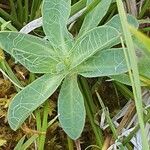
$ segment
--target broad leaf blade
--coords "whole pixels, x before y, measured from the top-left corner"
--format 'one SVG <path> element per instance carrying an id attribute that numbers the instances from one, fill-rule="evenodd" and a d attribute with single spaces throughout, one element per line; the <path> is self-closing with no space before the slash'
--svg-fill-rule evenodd
<path id="1" fill-rule="evenodd" d="M 146 86 L 147 82 L 149 85 L 149 81 L 148 81 L 150 78 L 150 69 L 149 64 L 150 66 L 150 62 L 149 58 L 145 57 L 143 57 L 139 59 L 138 62 L 138 66 L 141 82 L 141 86 Z M 117 81 L 123 84 L 130 85 L 130 86 L 132 85 L 130 79 L 129 75 L 127 74 L 121 74 L 117 75 L 112 75 L 110 76 L 112 79 Z"/>
<path id="2" fill-rule="evenodd" d="M 111 48 L 113 49 L 109 49 L 98 52 L 87 60 L 88 61 L 83 62 L 78 68 L 78 72 L 83 76 L 88 77 L 95 77 L 102 76 L 115 75 L 127 72 L 128 70 L 126 63 L 126 62 L 123 50 L 122 48 Z"/>
<path id="3" fill-rule="evenodd" d="M 105 24 L 112 27 L 113 27 L 119 31 L 117 32 L 123 33 L 122 28 L 122 27 L 119 15 L 118 14 L 116 15 L 115 16 L 110 19 L 112 20 L 110 20 Z M 127 17 L 127 19 L 128 23 L 136 28 L 138 28 L 139 24 L 137 19 L 133 16 L 128 14 Z"/>
<path id="4" fill-rule="evenodd" d="M 58 113 L 60 114 L 59 119 L 61 125 L 63 129 L 68 135 L 70 138 L 75 140 L 75 139 L 79 138 L 84 127 L 85 121 L 85 110 L 83 97 L 79 89 L 76 76 L 70 76 L 65 79 L 61 88 L 61 89 L 58 101 Z"/>
<path id="5" fill-rule="evenodd" d="M 54 46 L 55 46 L 61 50 L 62 49 L 63 54 L 66 50 L 66 40 L 67 42 L 70 40 L 70 36 L 67 30 L 66 24 L 70 14 L 71 6 L 71 0 L 44 0 L 43 7 L 43 28 L 47 37 L 48 38 L 50 42 L 52 42 Z"/>
<path id="6" fill-rule="evenodd" d="M 128 74 L 121 74 L 117 75 L 113 75 L 109 77 L 116 81 L 126 85 L 132 86 L 130 78 Z M 146 84 L 141 81 L 141 86 L 146 86 Z"/>
<path id="7" fill-rule="evenodd" d="M 126 85 L 130 85 L 131 86 L 132 85 L 130 79 L 129 75 L 127 74 L 121 74 L 117 75 L 113 75 L 109 77 L 116 81 Z"/>
<path id="8" fill-rule="evenodd" d="M 134 35 L 136 39 L 134 39 L 134 43 L 135 42 L 137 46 L 141 48 L 142 46 L 142 49 L 147 56 L 150 57 L 150 38 L 146 36 L 146 35 L 141 32 L 137 30 L 135 29 L 137 28 L 135 28 L 131 26 L 130 25 L 130 30 L 133 35 Z"/>
<path id="9" fill-rule="evenodd" d="M 150 79 L 150 59 L 148 58 L 143 58 L 145 59 L 141 59 L 138 64 L 139 72 L 139 74 L 149 79 Z"/>
<path id="10" fill-rule="evenodd" d="M 120 35 L 117 30 L 111 27 L 107 26 L 103 26 L 101 27 L 97 27 L 91 30 L 77 40 L 74 46 L 71 51 L 72 54 L 71 59 L 72 57 L 72 62 L 71 66 L 72 68 L 75 67 L 83 62 L 92 56 L 97 52 L 105 48 L 110 48 L 115 45 L 119 43 L 120 39 L 119 37 Z"/>
<path id="11" fill-rule="evenodd" d="M 63 78 L 63 76 L 61 75 L 57 75 L 53 76 L 50 74 L 46 74 L 44 75 L 26 87 L 20 92 L 15 96 L 10 104 L 8 111 L 8 121 L 10 125 L 10 126 L 13 130 L 17 130 L 20 126 L 30 114 L 44 102 L 45 102 L 46 99 L 53 94 L 53 93 L 57 88 L 60 84 Z"/>
<path id="12" fill-rule="evenodd" d="M 55 54 L 49 42 L 40 38 L 34 36 L 16 32 L 0 32 L 0 48 L 4 49 L 5 51 L 11 55 L 18 61 L 23 65 L 30 71 L 36 73 L 53 73 L 57 70 L 55 68 L 58 63 L 58 62 L 55 57 Z"/>
<path id="13" fill-rule="evenodd" d="M 101 0 L 97 6 L 90 12 L 88 13 L 90 14 L 87 14 L 83 22 L 82 26 L 80 30 L 79 35 L 80 36 L 87 32 L 89 30 L 97 26 L 100 22 L 107 12 L 112 0 Z M 87 0 L 87 5 L 89 5 L 92 1 L 93 0 Z"/>

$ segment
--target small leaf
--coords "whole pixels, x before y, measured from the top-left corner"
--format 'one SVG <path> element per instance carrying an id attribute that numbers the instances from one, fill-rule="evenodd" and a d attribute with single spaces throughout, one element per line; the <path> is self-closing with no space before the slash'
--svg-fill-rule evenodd
<path id="1" fill-rule="evenodd" d="M 128 74 L 121 74 L 117 75 L 113 75 L 109 77 L 116 81 L 126 85 L 130 85 L 131 87 L 131 83 L 130 78 Z"/>
<path id="2" fill-rule="evenodd" d="M 121 74 L 117 75 L 113 75 L 109 77 L 116 81 L 126 85 L 132 86 L 129 75 L 127 74 Z M 146 86 L 146 84 L 141 81 L 141 86 Z"/>
<path id="3" fill-rule="evenodd" d="M 23 144 L 26 136 L 25 134 L 19 141 L 15 147 L 14 150 L 21 150 Z"/>
<path id="4" fill-rule="evenodd" d="M 113 27 L 117 30 L 119 31 L 117 32 L 123 33 L 122 28 L 122 27 L 119 15 L 118 14 L 116 15 L 115 16 L 111 18 L 112 19 L 108 21 L 105 25 L 107 25 Z M 127 19 L 128 23 L 136 28 L 140 27 L 139 26 L 138 20 L 133 16 L 128 14 L 127 17 Z"/>
<path id="5" fill-rule="evenodd" d="M 44 0 L 43 7 L 43 28 L 47 37 L 52 44 L 56 47 L 59 48 L 60 51 L 64 53 L 65 51 L 66 53 L 66 42 L 64 41 L 67 41 L 67 43 L 71 40 L 70 35 L 67 30 L 66 24 L 70 14 L 71 8 L 71 0 Z"/>
<path id="6" fill-rule="evenodd" d="M 92 56 L 97 52 L 103 49 L 110 48 L 115 45 L 119 43 L 120 39 L 119 38 L 120 35 L 117 30 L 111 27 L 107 26 L 100 26 L 102 27 L 97 27 L 91 30 L 84 35 L 82 37 L 78 38 L 74 46 L 71 51 L 72 55 L 71 57 L 72 61 L 71 68 L 75 67 L 83 62 Z"/>
<path id="7" fill-rule="evenodd" d="M 58 62 L 55 57 L 55 53 L 52 48 L 49 42 L 38 37 L 21 33 L 15 32 L 0 32 L 0 48 L 4 49 L 5 51 L 11 55 L 18 61 L 23 65 L 30 71 L 36 73 L 54 73 L 56 70 L 56 68 L 55 68 L 58 63 Z"/>
<path id="8" fill-rule="evenodd" d="M 142 49 L 149 58 L 150 56 L 150 38 L 146 36 L 146 35 L 141 32 L 137 30 L 135 29 L 137 28 L 135 28 L 131 26 L 130 25 L 130 30 L 131 32 L 135 37 L 138 41 L 134 40 L 136 43 L 138 47 L 142 47 Z"/>
<path id="9" fill-rule="evenodd" d="M 78 139 L 81 134 L 84 127 L 85 121 L 85 113 L 84 100 L 81 92 L 78 86 L 77 80 L 77 76 L 68 76 L 64 81 L 60 91 L 59 99 L 58 100 L 58 106 L 59 120 L 61 125 L 63 129 L 71 139 Z"/>
<path id="10" fill-rule="evenodd" d="M 20 92 L 15 96 L 10 104 L 8 111 L 8 121 L 10 125 L 10 126 L 13 130 L 17 130 L 20 126 L 30 114 L 44 102 L 45 102 L 46 99 L 53 94 L 53 93 L 57 88 L 60 84 L 63 78 L 63 75 L 57 75 L 45 74 L 26 87 Z"/>
<path id="11" fill-rule="evenodd" d="M 138 64 L 139 72 L 139 74 L 149 79 L 150 79 L 150 59 L 148 58 L 144 58 L 146 59 L 141 59 Z"/>
<path id="12" fill-rule="evenodd" d="M 104 16 L 107 12 L 110 5 L 112 1 L 113 0 L 101 0 L 97 6 L 90 12 L 87 14 L 83 22 L 82 26 L 80 30 L 79 35 L 80 36 L 87 32 L 89 30 L 97 26 L 100 22 Z M 87 5 L 89 5 L 92 1 L 93 0 L 87 0 Z"/>
<path id="13" fill-rule="evenodd" d="M 29 149 L 30 145 L 35 142 L 36 142 L 36 139 L 40 136 L 36 134 L 33 135 L 25 142 L 21 148 L 21 150 L 25 150 Z"/>
<path id="14" fill-rule="evenodd" d="M 128 70 L 126 63 L 126 62 L 123 50 L 122 48 L 111 48 L 113 49 L 109 49 L 98 52 L 87 60 L 88 61 L 83 62 L 78 68 L 79 74 L 86 77 L 95 77 L 102 76 L 115 75 L 127 72 Z"/>

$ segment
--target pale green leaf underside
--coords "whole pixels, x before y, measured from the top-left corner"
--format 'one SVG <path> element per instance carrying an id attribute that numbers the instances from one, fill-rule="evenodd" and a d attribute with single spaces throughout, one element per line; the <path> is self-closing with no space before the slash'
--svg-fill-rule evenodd
<path id="1" fill-rule="evenodd" d="M 132 38 L 135 45 L 136 45 L 136 49 L 135 50 L 137 51 L 135 51 L 138 58 L 139 59 L 143 59 L 144 57 L 147 58 L 145 57 L 150 58 L 150 54 L 147 50 L 145 46 L 144 46 L 142 42 L 141 42 L 136 38 L 135 37 L 133 34 L 133 38 Z M 142 38 L 141 38 L 142 40 L 144 39 Z"/>
<path id="2" fill-rule="evenodd" d="M 139 74 L 149 79 L 150 79 L 150 59 L 148 58 L 144 58 L 140 60 L 138 64 L 139 70 Z"/>
<path id="3" fill-rule="evenodd" d="M 119 15 L 118 14 L 116 15 L 115 16 L 111 18 L 112 19 L 108 21 L 105 25 L 107 25 L 113 27 L 119 31 L 117 32 L 123 33 L 122 28 L 122 27 Z M 134 16 L 128 14 L 127 17 L 128 23 L 136 28 L 138 28 L 139 24 L 137 20 Z"/>
<path id="4" fill-rule="evenodd" d="M 96 52 L 101 50 L 105 48 L 109 48 L 119 43 L 119 37 L 120 35 L 118 31 L 117 33 L 117 30 L 111 27 L 107 26 L 100 26 L 102 27 L 97 27 L 91 30 L 84 35 L 79 38 L 76 42 L 74 46 L 71 51 L 72 54 L 71 55 L 72 62 L 71 67 L 75 67 L 83 62 L 95 54 Z"/>
<path id="5" fill-rule="evenodd" d="M 98 52 L 87 60 L 88 61 L 83 62 L 78 68 L 78 72 L 83 76 L 88 77 L 95 77 L 102 76 L 115 75 L 127 72 L 128 70 L 126 63 L 126 62 L 123 50 L 122 48 L 113 48 L 111 49 L 103 50 L 99 52 Z"/>
<path id="6" fill-rule="evenodd" d="M 132 27 L 130 27 L 130 30 L 132 34 L 133 34 L 135 38 L 134 37 L 134 42 L 136 42 L 137 47 L 142 49 L 143 51 L 147 56 L 148 57 L 150 57 L 150 38 L 145 35 L 141 32 Z"/>
<path id="7" fill-rule="evenodd" d="M 60 92 L 58 100 L 58 107 L 59 119 L 61 126 L 70 138 L 75 140 L 76 139 L 80 136 L 84 127 L 85 121 L 85 115 L 84 100 L 82 95 L 79 89 L 76 76 L 68 76 L 64 81 L 62 86 Z"/>
<path id="8" fill-rule="evenodd" d="M 127 74 L 121 74 L 117 75 L 114 75 L 109 77 L 116 81 L 126 85 L 132 86 L 129 75 Z M 141 86 L 145 86 L 146 85 L 142 82 L 141 81 Z"/>
<path id="9" fill-rule="evenodd" d="M 55 57 L 55 54 L 49 42 L 43 39 L 39 38 L 35 36 L 25 34 L 16 32 L 0 32 L 0 48 L 4 49 L 5 51 L 15 58 L 15 60 L 19 62 L 23 65 L 30 71 L 34 73 L 54 73 L 56 72 L 56 68 L 55 68 L 58 63 Z"/>
<path id="10" fill-rule="evenodd" d="M 145 58 L 140 59 L 138 63 L 139 74 L 149 79 L 150 79 L 150 69 L 149 64 L 150 66 L 150 60 L 149 59 L 145 57 Z M 121 75 L 111 76 L 110 75 L 111 78 L 123 84 L 130 85 L 131 87 L 131 83 L 130 78 L 128 74 L 119 74 Z M 141 86 L 144 86 L 147 85 L 142 82 L 141 83 Z"/>
<path id="11" fill-rule="evenodd" d="M 104 16 L 107 12 L 112 0 L 101 0 L 97 6 L 90 12 L 87 14 L 84 20 L 81 28 L 79 34 L 79 36 L 82 35 L 89 30 L 97 26 L 100 22 Z M 87 5 L 89 5 L 92 1 L 93 0 L 87 0 Z"/>
<path id="12" fill-rule="evenodd" d="M 13 130 L 17 130 L 29 115 L 45 101 L 49 96 L 53 94 L 53 93 L 57 88 L 60 84 L 63 78 L 63 76 L 61 75 L 57 75 L 53 76 L 50 74 L 46 74 L 36 80 L 34 82 L 27 86 L 20 92 L 15 96 L 10 104 L 8 111 L 8 121 L 10 126 Z"/>
<path id="13" fill-rule="evenodd" d="M 69 44 L 68 40 L 69 42 L 71 39 L 66 27 L 67 21 L 69 17 L 71 8 L 71 0 L 44 0 L 43 9 L 43 28 L 47 37 L 49 40 L 55 47 L 59 48 L 60 49 L 56 51 L 62 50 L 62 52 L 65 52 L 67 47 L 66 46 L 66 40 Z"/>
<path id="14" fill-rule="evenodd" d="M 130 85 L 131 87 L 131 83 L 130 78 L 128 74 L 121 74 L 119 75 L 114 75 L 110 76 L 112 79 L 116 81 L 126 85 Z"/>

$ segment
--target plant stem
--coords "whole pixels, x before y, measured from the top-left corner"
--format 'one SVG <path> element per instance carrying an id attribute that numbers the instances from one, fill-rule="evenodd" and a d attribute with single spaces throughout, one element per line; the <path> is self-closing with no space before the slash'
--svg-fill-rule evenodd
<path id="1" fill-rule="evenodd" d="M 126 145 L 129 141 L 130 143 L 130 141 L 136 133 L 140 128 L 140 127 L 139 123 L 130 134 L 124 139 L 122 143 L 124 144 L 122 145 Z M 148 111 L 148 112 L 146 116 L 144 117 L 144 121 L 145 123 L 148 122 L 149 118 L 150 120 L 150 109 L 146 111 Z"/>
<path id="2" fill-rule="evenodd" d="M 21 148 L 21 150 L 25 150 L 29 148 L 29 147 L 38 137 L 38 135 L 34 134 L 36 135 L 31 136 L 23 145 Z"/>
<path id="3" fill-rule="evenodd" d="M 9 0 L 11 11 L 11 15 L 12 13 L 13 18 L 17 20 L 17 15 L 14 2 L 13 0 Z"/>
<path id="4" fill-rule="evenodd" d="M 150 31 L 150 27 L 147 27 L 140 29 L 145 32 L 149 32 Z"/>
<path id="5" fill-rule="evenodd" d="M 32 3 L 31 10 L 30 21 L 31 21 L 35 18 L 36 14 L 36 10 L 37 11 L 39 6 L 41 2 L 41 0 L 33 0 Z"/>
<path id="6" fill-rule="evenodd" d="M 74 150 L 73 143 L 72 139 L 70 139 L 67 135 L 68 146 L 68 150 Z"/>
<path id="7" fill-rule="evenodd" d="M 83 17 L 89 13 L 91 11 L 98 5 L 101 0 L 94 0 L 88 5 L 87 6 L 85 10 L 82 14 L 81 17 Z M 71 16 L 75 13 L 79 11 L 86 6 L 86 1 L 85 0 L 81 0 L 81 3 L 79 0 L 80 3 L 79 4 L 77 3 L 72 6 L 71 12 Z"/>
<path id="8" fill-rule="evenodd" d="M 100 104 L 105 114 L 107 122 L 108 123 L 111 130 L 113 134 L 113 137 L 116 141 L 118 139 L 119 142 L 120 140 L 118 138 L 118 134 L 113 122 L 110 117 L 109 112 L 105 106 L 98 92 L 96 90 L 96 94 Z M 122 144 L 120 144 L 119 147 L 120 150 L 124 150 L 124 148 Z"/>
<path id="9" fill-rule="evenodd" d="M 95 8 L 101 1 L 102 0 L 94 0 L 88 5 L 87 6 L 87 7 L 83 14 L 84 17 L 86 15 Z"/>
<path id="10" fill-rule="evenodd" d="M 142 100 L 141 91 L 139 75 L 137 63 L 136 58 L 135 49 L 134 51 L 134 46 L 131 35 L 130 31 L 129 31 L 127 19 L 123 4 L 121 0 L 116 0 L 118 9 L 121 22 L 123 30 L 123 33 L 124 35 L 127 48 L 127 55 L 129 58 L 128 62 L 132 63 L 131 64 L 131 66 L 132 72 L 128 72 L 130 73 L 130 77 L 132 85 L 133 93 L 135 101 L 137 113 L 140 126 L 141 130 L 142 140 L 143 149 L 146 150 L 150 149 L 149 148 L 148 142 L 146 136 L 145 127 L 143 119 L 143 113 Z"/>
<path id="11" fill-rule="evenodd" d="M 72 16 L 78 12 L 79 10 L 83 9 L 86 5 L 86 0 L 81 0 L 79 1 L 72 6 L 71 8 L 71 12 L 70 16 Z"/>
<path id="12" fill-rule="evenodd" d="M 107 121 L 108 125 L 109 123 L 109 127 L 110 127 L 114 137 L 116 140 L 118 138 L 118 134 L 114 125 L 110 117 L 109 113 L 104 104 L 98 92 L 96 90 L 96 94 L 100 104 L 105 114 Z"/>
<path id="13" fill-rule="evenodd" d="M 2 60 L 4 61 L 0 62 L 0 67 L 5 73 L 6 71 L 6 73 L 10 79 L 20 87 L 20 88 L 23 87 L 23 86 L 16 76 L 15 75 L 8 64 L 6 60 Z M 17 92 L 21 91 L 20 90 L 16 85 L 15 87 Z"/>
<path id="14" fill-rule="evenodd" d="M 25 7 L 24 9 L 25 11 L 24 10 L 25 18 L 24 20 L 26 24 L 28 21 L 28 17 L 29 9 L 28 11 L 29 5 L 28 0 L 25 0 Z"/>
<path id="15" fill-rule="evenodd" d="M 12 20 L 12 21 L 17 28 L 20 29 L 21 29 L 22 26 L 21 23 L 12 16 L 10 15 L 2 9 L 0 7 L 0 17 L 1 15 L 4 19 L 5 17 L 5 20 Z"/>
<path id="16" fill-rule="evenodd" d="M 22 0 L 17 0 L 18 10 L 18 18 L 22 25 L 23 21 L 23 11 Z"/>
<path id="17" fill-rule="evenodd" d="M 48 121 L 47 123 L 48 118 L 49 106 L 48 100 L 47 100 L 44 105 L 44 109 L 43 120 L 41 130 L 41 132 L 45 132 L 45 134 L 40 135 L 39 139 L 40 141 L 39 150 L 43 150 L 44 148 L 45 140 L 46 136 L 46 132 L 48 125 Z"/>
<path id="18" fill-rule="evenodd" d="M 131 99 L 129 98 L 134 99 L 133 94 L 127 87 L 127 86 L 124 85 L 118 82 L 114 81 L 115 85 L 116 85 L 118 90 L 123 94 L 126 99 Z"/>
<path id="19" fill-rule="evenodd" d="M 96 142 L 99 147 L 102 148 L 103 142 L 103 135 L 101 130 L 100 127 L 97 126 L 94 122 L 94 118 L 93 114 L 94 110 L 93 110 L 94 108 L 92 102 L 93 101 L 88 85 L 86 81 L 82 76 L 79 81 L 79 85 L 81 88 L 81 90 L 83 94 L 85 101 L 84 101 L 87 114 L 89 120 L 91 125 L 96 138 Z"/>
<path id="20" fill-rule="evenodd" d="M 103 25 L 103 24 L 107 23 L 114 15 L 117 9 L 117 7 L 116 4 L 112 4 L 112 5 L 111 4 L 109 9 L 106 15 L 104 17 L 100 23 Z M 105 17 L 106 16 L 106 17 Z M 105 18 L 106 18 L 106 19 Z M 105 22 L 104 21 L 105 21 Z"/>
<path id="21" fill-rule="evenodd" d="M 36 117 L 36 121 L 37 131 L 41 131 L 41 119 L 40 110 L 38 108 L 35 112 Z M 40 142 L 40 135 L 37 139 L 38 146 L 39 148 Z"/>
<path id="22" fill-rule="evenodd" d="M 85 78 L 81 77 L 81 82 L 83 85 L 84 92 L 86 93 L 87 100 L 90 110 L 92 113 L 93 114 L 97 113 L 95 112 L 96 108 L 94 103 L 93 100 L 90 89 L 89 88 L 88 84 Z"/>
<path id="23" fill-rule="evenodd" d="M 149 9 L 150 5 L 150 0 L 145 0 L 145 1 L 144 5 L 143 5 L 140 13 L 138 18 L 142 18 L 147 10 Z"/>

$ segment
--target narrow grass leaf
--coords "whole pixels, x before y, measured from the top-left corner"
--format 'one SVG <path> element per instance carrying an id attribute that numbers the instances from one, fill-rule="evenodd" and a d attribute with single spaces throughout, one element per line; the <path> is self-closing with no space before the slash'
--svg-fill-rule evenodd
<path id="1" fill-rule="evenodd" d="M 70 138 L 75 140 L 80 137 L 81 134 L 83 130 L 85 122 L 85 113 L 84 100 L 81 92 L 78 86 L 77 80 L 77 76 L 75 75 L 71 75 L 73 76 L 68 76 L 64 81 L 60 91 L 60 94 L 58 100 L 58 107 L 59 119 L 61 126 Z"/>
<path id="2" fill-rule="evenodd" d="M 61 75 L 56 75 L 46 74 L 36 80 L 34 82 L 27 86 L 20 92 L 15 96 L 10 104 L 8 111 L 8 121 L 10 126 L 13 130 L 17 130 L 29 115 L 37 108 L 43 103 L 44 103 L 47 98 L 53 94 L 53 93 L 57 88 L 60 84 L 63 78 L 63 76 Z"/>
<path id="3" fill-rule="evenodd" d="M 23 145 L 20 150 L 25 150 L 29 149 L 30 145 L 34 142 L 35 142 L 39 135 L 35 134 L 31 136 Z"/>
<path id="4" fill-rule="evenodd" d="M 127 55 L 129 56 L 129 60 L 131 64 L 132 72 L 130 72 L 130 77 L 132 85 L 134 97 L 138 118 L 138 119 L 140 126 L 142 138 L 142 146 L 144 150 L 148 150 L 149 148 L 148 140 L 147 139 L 145 129 L 143 113 L 142 100 L 141 89 L 140 84 L 139 73 L 137 63 L 136 53 L 135 53 L 133 41 L 131 35 L 131 33 L 129 31 L 127 19 L 123 4 L 121 0 L 116 0 L 119 13 L 120 18 L 123 31 L 123 36 L 124 34 L 126 44 L 127 46 L 127 51 L 128 49 Z"/>
<path id="5" fill-rule="evenodd" d="M 12 31 L 17 31 L 17 30 L 10 22 L 7 26 L 7 30 L 8 29 Z M 7 22 L 8 21 L 5 21 L 1 16 L 0 18 L 0 26 Z"/>
<path id="6" fill-rule="evenodd" d="M 144 45 L 146 49 L 147 50 L 143 49 L 146 54 L 150 57 L 150 38 L 145 35 L 141 32 L 134 28 L 135 27 L 130 26 L 130 30 L 131 32 L 135 37 L 136 38 L 139 40 L 140 44 Z"/>
<path id="7" fill-rule="evenodd" d="M 15 147 L 14 150 L 21 150 L 23 144 L 26 136 L 25 134 L 19 141 Z"/>

